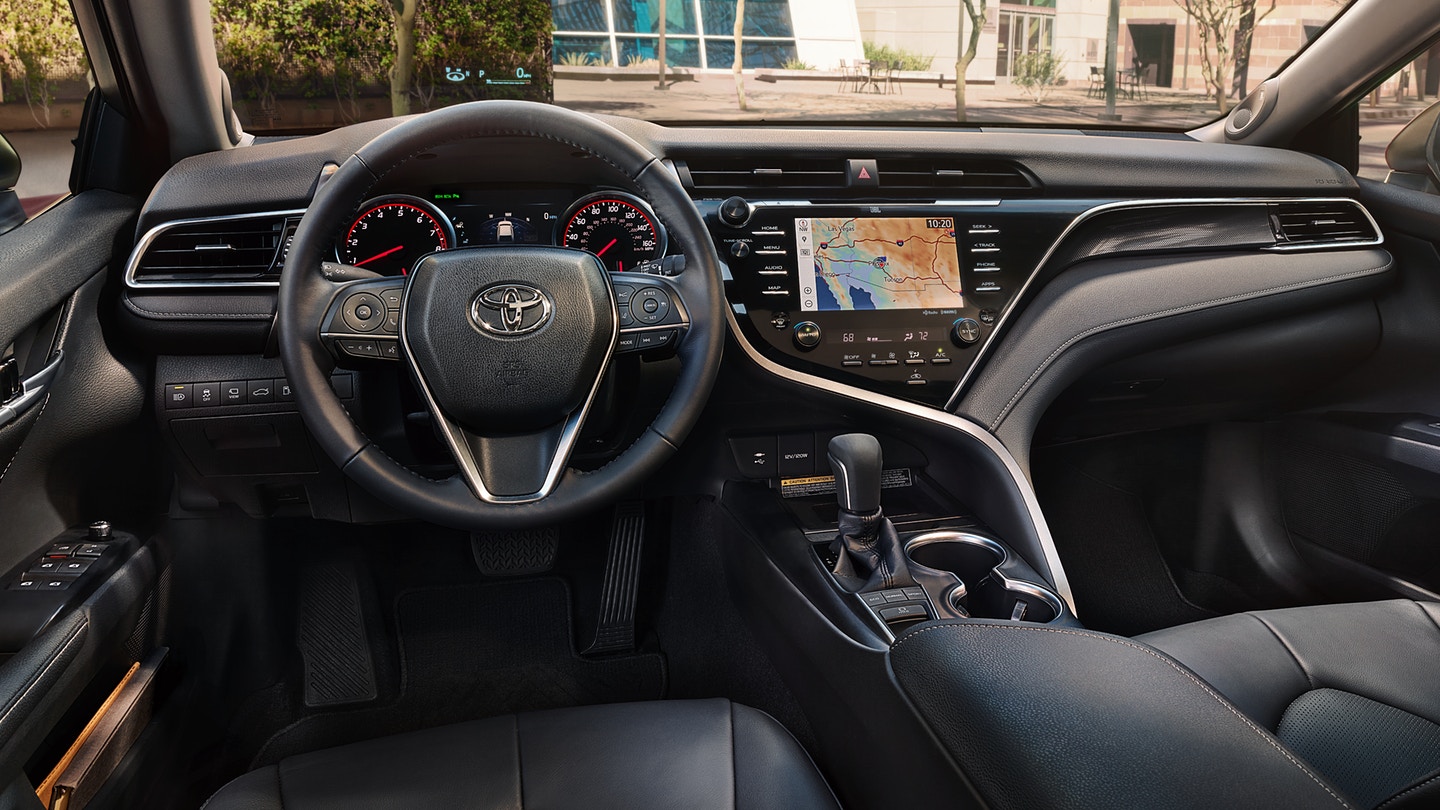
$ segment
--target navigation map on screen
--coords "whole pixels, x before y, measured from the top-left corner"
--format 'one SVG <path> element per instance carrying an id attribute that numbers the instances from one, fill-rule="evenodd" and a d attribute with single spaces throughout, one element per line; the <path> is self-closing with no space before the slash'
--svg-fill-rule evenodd
<path id="1" fill-rule="evenodd" d="M 802 311 L 828 311 L 951 308 L 963 305 L 960 264 L 953 218 L 801 218 L 796 220 L 796 240 L 799 263 Z"/>

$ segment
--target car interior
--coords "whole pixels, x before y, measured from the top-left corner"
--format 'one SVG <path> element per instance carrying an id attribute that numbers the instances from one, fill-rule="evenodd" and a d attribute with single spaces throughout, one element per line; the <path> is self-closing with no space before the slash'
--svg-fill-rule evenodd
<path id="1" fill-rule="evenodd" d="M 0 504 L 0 808 L 905 808 L 1436 807 L 1440 799 L 1440 364 L 1440 105 L 1428 107 L 1389 144 L 1387 181 L 1356 177 L 1361 101 L 1440 36 L 1440 15 L 1428 1 L 1356 0 L 1227 116 L 1188 131 L 1058 127 L 661 123 L 512 99 L 479 101 L 308 134 L 254 136 L 241 128 L 216 53 L 206 0 L 73 0 L 95 81 L 82 110 L 68 194 L 28 219 L 14 192 L 21 160 L 0 155 Z M 874 271 L 901 286 L 867 294 L 834 278 Z"/>

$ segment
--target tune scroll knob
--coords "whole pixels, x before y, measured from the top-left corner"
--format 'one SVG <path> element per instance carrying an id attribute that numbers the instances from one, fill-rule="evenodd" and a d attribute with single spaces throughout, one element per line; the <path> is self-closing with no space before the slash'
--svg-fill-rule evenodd
<path id="1" fill-rule="evenodd" d="M 748 257 L 753 253 L 752 248 L 749 242 L 744 240 L 737 240 L 731 244 L 729 252 L 733 258 L 740 259 L 744 259 Z"/>
<path id="2" fill-rule="evenodd" d="M 811 321 L 802 321 L 794 326 L 792 334 L 794 342 L 800 349 L 808 351 L 819 345 L 822 339 L 822 332 L 819 326 Z"/>
<path id="3" fill-rule="evenodd" d="M 718 210 L 718 216 L 721 222 L 729 227 L 736 228 L 742 227 L 748 222 L 754 211 L 754 207 L 744 198 L 737 196 L 732 196 L 721 203 Z"/>
<path id="4" fill-rule="evenodd" d="M 969 318 L 962 318 L 953 322 L 951 330 L 951 339 L 958 346 L 964 347 L 973 345 L 980 340 L 981 332 L 981 326 L 976 320 Z"/>

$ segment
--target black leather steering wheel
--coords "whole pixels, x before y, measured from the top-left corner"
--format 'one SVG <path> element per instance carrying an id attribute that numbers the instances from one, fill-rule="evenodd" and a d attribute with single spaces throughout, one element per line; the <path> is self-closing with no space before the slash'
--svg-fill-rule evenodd
<path id="1" fill-rule="evenodd" d="M 278 321 L 280 353 L 302 417 L 324 452 L 364 489 L 415 517 L 461 529 L 521 528 L 564 520 L 618 499 L 669 459 L 694 425 L 713 385 L 724 344 L 720 263 L 698 212 L 673 172 L 633 139 L 594 118 L 557 107 L 529 102 L 483 101 L 445 108 L 404 121 L 365 145 L 342 164 L 316 195 L 297 230 L 280 283 Z M 675 278 L 625 275 L 623 289 L 653 289 L 669 303 L 664 327 L 620 327 L 614 280 L 591 254 L 556 247 L 480 247 L 437 252 L 421 259 L 406 278 L 337 281 L 325 258 L 336 234 L 381 179 L 414 156 L 459 140 L 519 136 L 556 141 L 606 162 L 641 191 L 686 257 L 686 270 Z M 337 331 L 345 331 L 346 302 L 363 292 L 402 302 L 392 349 L 410 369 L 462 472 L 442 480 L 427 479 L 394 460 L 364 435 L 330 387 Z M 645 330 L 666 330 L 665 339 L 676 341 L 681 368 L 672 395 L 641 437 L 603 468 L 586 473 L 567 466 L 568 456 L 617 344 L 632 345 Z"/>

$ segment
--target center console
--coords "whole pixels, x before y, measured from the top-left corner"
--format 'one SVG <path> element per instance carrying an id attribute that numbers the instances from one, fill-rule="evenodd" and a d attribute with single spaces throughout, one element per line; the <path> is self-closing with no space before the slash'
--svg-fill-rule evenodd
<path id="1" fill-rule="evenodd" d="M 734 198 L 699 203 L 719 250 L 730 268 L 726 294 L 745 338 L 772 360 L 797 371 L 913 401 L 942 405 L 979 355 L 1052 244 L 1075 215 L 1074 206 L 1036 200 L 877 204 L 763 201 Z"/>

